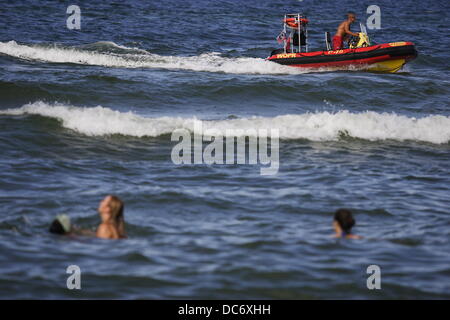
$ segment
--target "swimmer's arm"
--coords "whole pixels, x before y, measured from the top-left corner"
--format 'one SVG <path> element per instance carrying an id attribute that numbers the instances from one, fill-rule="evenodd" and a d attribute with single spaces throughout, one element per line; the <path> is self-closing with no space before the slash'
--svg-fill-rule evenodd
<path id="1" fill-rule="evenodd" d="M 92 230 L 80 229 L 81 230 L 77 230 L 77 233 L 84 236 L 91 236 L 95 237 L 96 236 L 96 232 Z"/>
<path id="2" fill-rule="evenodd" d="M 85 229 L 81 229 L 77 227 L 73 227 L 71 233 L 73 234 L 85 236 L 90 236 L 94 237 L 96 236 L 96 232 L 92 230 Z"/>

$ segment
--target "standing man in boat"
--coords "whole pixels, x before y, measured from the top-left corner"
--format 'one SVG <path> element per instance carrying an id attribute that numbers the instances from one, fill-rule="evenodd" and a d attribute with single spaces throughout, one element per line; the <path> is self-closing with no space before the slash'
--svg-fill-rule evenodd
<path id="1" fill-rule="evenodd" d="M 360 35 L 349 30 L 352 23 L 356 21 L 356 15 L 355 13 L 351 11 L 347 13 L 347 20 L 343 21 L 339 26 L 335 35 L 332 42 L 333 44 L 333 50 L 338 50 L 343 49 L 343 45 L 345 39 L 346 41 L 351 35 L 356 37 Z"/>

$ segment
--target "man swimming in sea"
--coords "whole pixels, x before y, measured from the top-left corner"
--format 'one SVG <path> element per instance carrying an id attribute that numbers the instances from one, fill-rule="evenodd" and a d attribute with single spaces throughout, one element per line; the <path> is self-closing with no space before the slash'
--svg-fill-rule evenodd
<path id="1" fill-rule="evenodd" d="M 356 17 L 355 13 L 351 12 L 347 12 L 347 20 L 343 21 L 339 26 L 335 35 L 332 40 L 333 46 L 333 50 L 338 50 L 343 49 L 343 43 L 348 39 L 350 35 L 358 37 L 360 35 L 357 33 L 355 33 L 350 30 L 350 25 L 356 21 Z"/>
<path id="2" fill-rule="evenodd" d="M 351 228 L 355 225 L 355 221 L 350 211 L 346 209 L 338 209 L 335 213 L 334 217 L 333 226 L 335 233 L 334 237 L 336 238 L 357 239 L 361 239 L 362 237 L 351 233 Z"/>

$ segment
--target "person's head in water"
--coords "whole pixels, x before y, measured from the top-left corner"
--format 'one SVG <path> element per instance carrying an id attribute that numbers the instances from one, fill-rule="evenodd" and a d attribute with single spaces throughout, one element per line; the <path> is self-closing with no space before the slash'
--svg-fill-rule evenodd
<path id="1" fill-rule="evenodd" d="M 122 200 L 116 196 L 112 195 L 108 195 L 101 201 L 99 206 L 98 211 L 102 220 L 102 223 L 111 223 L 115 224 L 121 236 L 125 236 L 124 223 L 124 204 Z"/>
<path id="2" fill-rule="evenodd" d="M 334 236 L 338 237 L 357 238 L 361 238 L 358 236 L 352 235 L 351 230 L 354 225 L 355 225 L 355 221 L 352 214 L 350 210 L 344 209 L 339 209 L 335 212 L 334 217 L 333 225 L 336 235 Z"/>
<path id="3" fill-rule="evenodd" d="M 71 232 L 71 228 L 70 219 L 67 215 L 58 215 L 53 221 L 50 226 L 49 231 L 50 233 L 62 235 L 68 234 Z"/>
<path id="4" fill-rule="evenodd" d="M 356 20 L 356 14 L 354 12 L 351 11 L 347 12 L 346 17 L 346 18 L 350 23 L 354 23 Z"/>
<path id="5" fill-rule="evenodd" d="M 99 213 L 103 222 L 117 222 L 123 218 L 123 212 L 124 206 L 122 201 L 116 196 L 112 195 L 108 195 L 101 201 L 98 210 Z"/>

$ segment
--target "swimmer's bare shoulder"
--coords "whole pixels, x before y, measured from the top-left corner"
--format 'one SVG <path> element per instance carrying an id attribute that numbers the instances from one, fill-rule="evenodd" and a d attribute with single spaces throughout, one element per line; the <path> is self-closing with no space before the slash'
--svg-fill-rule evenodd
<path id="1" fill-rule="evenodd" d="M 120 238 L 118 233 L 116 229 L 113 225 L 105 223 L 101 223 L 103 224 L 100 224 L 97 230 L 96 235 L 97 237 L 105 239 L 118 239 Z"/>
<path id="2" fill-rule="evenodd" d="M 345 237 L 348 239 L 362 239 L 363 237 L 358 235 L 350 234 Z"/>

